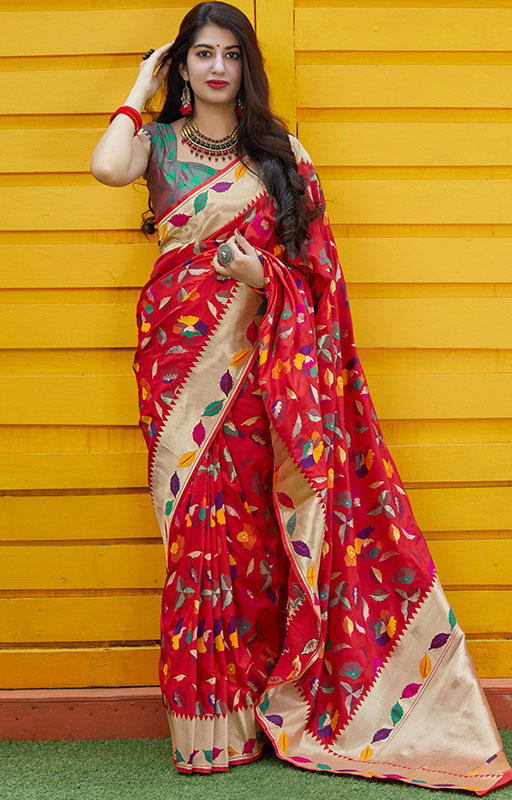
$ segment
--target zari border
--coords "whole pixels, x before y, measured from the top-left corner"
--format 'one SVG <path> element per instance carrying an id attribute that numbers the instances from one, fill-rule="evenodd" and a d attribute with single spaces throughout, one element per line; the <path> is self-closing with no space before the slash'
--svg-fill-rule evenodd
<path id="1" fill-rule="evenodd" d="M 257 342 L 253 344 L 247 337 L 247 329 L 254 318 L 261 301 L 261 297 L 245 284 L 240 283 L 235 290 L 227 309 L 198 360 L 195 364 L 157 435 L 150 463 L 149 483 L 153 504 L 160 527 L 167 561 L 167 550 L 169 529 L 179 501 L 203 453 L 208 446 L 223 420 L 256 356 Z M 221 390 L 220 381 L 222 376 L 229 368 L 232 380 L 232 386 L 227 397 Z M 199 422 L 202 426 L 200 434 L 195 430 Z"/>
<path id="2" fill-rule="evenodd" d="M 253 706 L 231 711 L 226 714 L 190 718 L 184 715 L 171 713 L 165 708 L 171 736 L 174 762 L 179 772 L 187 773 L 200 772 L 227 771 L 230 766 L 247 763 L 257 760 L 261 757 L 265 741 L 262 727 L 255 717 Z M 173 743 L 179 739 L 182 752 Z"/>
<path id="3" fill-rule="evenodd" d="M 278 756 L 304 768 L 363 775 L 367 777 L 390 778 L 434 788 L 458 788 L 482 794 L 490 790 L 508 769 L 500 738 L 468 653 L 464 635 L 457 623 L 436 575 L 429 593 L 403 633 L 400 640 L 352 718 L 329 744 L 306 730 L 304 723 L 309 717 L 309 705 L 294 682 L 269 687 L 257 710 L 257 717 L 273 742 Z M 452 762 L 449 755 L 454 741 L 466 743 L 466 772 L 460 773 L 460 747 Z M 444 730 L 446 740 L 432 751 L 432 744 Z M 491 725 L 485 726 L 480 723 L 489 716 Z M 282 719 L 289 721 L 285 728 L 277 723 Z"/>

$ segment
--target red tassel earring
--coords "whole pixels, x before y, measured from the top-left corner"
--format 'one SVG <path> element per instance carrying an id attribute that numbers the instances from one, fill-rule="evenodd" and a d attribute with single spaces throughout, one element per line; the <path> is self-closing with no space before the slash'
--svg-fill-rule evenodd
<path id="1" fill-rule="evenodd" d="M 242 102 L 241 101 L 240 95 L 238 95 L 237 98 L 237 105 L 235 109 L 235 113 L 239 118 L 242 117 L 244 107 Z"/>
<path id="2" fill-rule="evenodd" d="M 189 115 L 193 113 L 193 108 L 191 102 L 191 94 L 190 89 L 186 80 L 183 88 L 181 96 L 182 104 L 180 108 L 182 115 Z"/>

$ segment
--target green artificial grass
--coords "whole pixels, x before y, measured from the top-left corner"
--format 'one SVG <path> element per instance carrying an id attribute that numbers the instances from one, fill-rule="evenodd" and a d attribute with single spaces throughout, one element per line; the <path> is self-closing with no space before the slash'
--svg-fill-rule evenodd
<path id="1" fill-rule="evenodd" d="M 179 775 L 172 761 L 170 738 L 126 740 L 58 740 L 35 742 L 7 740 L 0 741 L 0 800 L 450 800 L 476 798 L 475 793 L 450 790 L 435 790 L 394 781 L 308 771 L 278 759 L 268 742 L 262 759 L 251 764 L 235 766 L 226 773 Z M 501 800 L 512 797 L 512 788 L 507 786 L 493 791 L 487 796 Z M 512 731 L 500 730 L 509 761 L 512 755 Z"/>

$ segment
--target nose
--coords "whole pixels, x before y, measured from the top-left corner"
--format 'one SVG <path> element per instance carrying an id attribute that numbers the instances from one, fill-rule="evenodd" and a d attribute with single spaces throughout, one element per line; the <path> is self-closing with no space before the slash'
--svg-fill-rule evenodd
<path id="1" fill-rule="evenodd" d="M 224 71 L 224 66 L 222 54 L 219 49 L 218 51 L 217 49 L 214 61 L 212 65 L 212 71 L 216 74 L 222 74 Z"/>

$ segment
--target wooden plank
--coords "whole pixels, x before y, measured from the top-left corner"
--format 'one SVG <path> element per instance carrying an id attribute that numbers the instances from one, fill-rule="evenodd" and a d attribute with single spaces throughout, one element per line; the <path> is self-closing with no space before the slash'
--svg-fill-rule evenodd
<path id="1" fill-rule="evenodd" d="M 356 344 L 360 348 L 403 348 L 405 343 L 410 348 L 512 348 L 512 326 L 508 323 L 512 316 L 512 297 L 462 297 L 426 298 L 355 298 L 350 300 Z M 136 311 L 134 303 L 100 303 L 32 304 L 3 304 L 0 313 L 0 349 L 93 348 L 135 347 L 137 342 Z"/>
<path id="2" fill-rule="evenodd" d="M 149 595 L 58 597 L 20 597 L 3 599 L 3 613 L 0 617 L 0 641 L 5 643 L 88 642 L 159 642 L 161 594 Z M 450 590 L 445 593 L 464 631 L 471 634 L 500 633 L 512 630 L 512 591 L 489 590 L 469 591 Z"/>
<path id="3" fill-rule="evenodd" d="M 451 590 L 446 592 L 447 598 L 451 605 L 459 623 L 466 634 L 503 633 L 508 634 L 508 639 L 512 630 L 512 591 L 504 590 Z"/>
<path id="4" fill-rule="evenodd" d="M 126 453 L 0 454 L 0 473 L 4 490 L 143 488 L 147 487 L 147 454 L 142 452 Z M 485 443 L 392 445 L 387 449 L 405 483 L 441 483 L 487 482 L 492 484 L 509 481 L 512 467 L 512 443 Z"/>
<path id="5" fill-rule="evenodd" d="M 331 223 L 342 224 L 485 224 L 512 223 L 512 180 L 418 180 L 336 180 L 322 180 Z"/>
<path id="6" fill-rule="evenodd" d="M 335 239 L 345 278 L 349 282 L 374 283 L 442 283 L 490 282 L 494 281 L 508 283 L 512 281 L 512 238 L 507 237 L 457 238 L 395 237 L 347 237 Z"/>
<path id="7" fill-rule="evenodd" d="M 324 65 L 304 65 L 298 64 L 296 68 L 297 84 L 297 106 L 307 108 L 508 108 L 512 105 L 512 65 L 474 65 L 370 64 Z M 10 83 L 6 89 L 6 99 L 9 105 L 19 104 Z M 85 102 L 89 100 L 89 88 L 82 79 L 80 88 L 86 91 Z M 28 92 L 20 85 L 24 98 L 29 101 Z M 65 80 L 60 76 L 61 87 Z M 53 96 L 54 90 L 52 86 L 50 90 Z"/>
<path id="8" fill-rule="evenodd" d="M 3 570 L 0 576 L 0 589 L 28 589 L 140 589 L 163 588 L 165 580 L 165 564 L 162 544 L 130 544 L 80 545 L 30 545 L 30 554 L 25 546 L 5 546 L 2 551 Z"/>
<path id="9" fill-rule="evenodd" d="M 0 244 L 0 285 L 5 288 L 115 287 L 142 287 L 149 278 L 153 265 L 159 254 L 156 239 L 148 244 L 131 243 L 127 244 L 98 244 L 91 242 L 76 244 L 71 243 L 29 244 L 21 242 L 13 244 Z"/>
<path id="10" fill-rule="evenodd" d="M 3 613 L 0 617 L 0 641 L 7 643 L 25 643 L 38 644 L 48 642 L 140 642 L 159 642 L 159 626 L 161 607 L 161 593 L 154 594 L 115 596 L 43 597 L 32 598 L 28 597 L 2 598 Z"/>
<path id="11" fill-rule="evenodd" d="M 323 179 L 319 169 L 331 224 L 423 224 L 512 224 L 512 180 L 463 179 L 459 180 L 337 180 Z M 3 230 L 14 231 L 26 230 L 29 218 L 31 231 L 60 230 L 133 230 L 138 229 L 142 213 L 147 207 L 147 190 L 145 186 L 110 187 L 98 183 L 90 186 L 30 186 L 0 187 L 0 202 L 4 203 L 5 210 L 0 221 Z M 17 203 L 23 203 L 24 217 L 16 213 Z"/>
<path id="12" fill-rule="evenodd" d="M 512 161 L 512 123 L 504 122 L 480 123 L 458 122 L 327 122 L 301 122 L 298 126 L 298 137 L 308 152 L 316 166 L 470 166 L 487 166 L 510 165 Z"/>
<path id="13" fill-rule="evenodd" d="M 123 493 L 80 495 L 0 495 L 0 517 L 3 522 L 0 541 L 76 540 L 91 541 L 98 539 L 161 539 L 149 491 L 137 493 Z M 418 525 L 422 531 L 488 531 L 491 538 L 493 532 L 500 532 L 510 527 L 510 509 L 512 505 L 512 486 L 491 487 L 466 487 L 409 489 L 408 494 Z"/>
<path id="14" fill-rule="evenodd" d="M 337 237 L 336 244 L 347 283 L 425 283 L 432 284 L 482 282 L 512 283 L 512 237 L 491 238 L 361 237 Z M 149 277 L 158 253 L 156 241 L 146 244 L 97 244 L 90 242 L 79 244 L 0 244 L 0 283 L 3 288 L 118 287 L 142 287 Z"/>
<path id="15" fill-rule="evenodd" d="M 147 646 L 51 648 L 4 649 L 0 651 L 0 689 L 65 688 L 72 688 L 100 686 L 110 687 L 159 685 L 158 662 L 160 655 L 160 646 Z"/>
<path id="16" fill-rule="evenodd" d="M 0 650 L 0 689 L 73 688 L 100 686 L 105 687 L 144 686 L 158 685 L 158 661 L 160 657 L 160 645 L 148 646 L 53 648 L 17 648 Z M 466 641 L 479 678 L 512 678 L 512 640 L 473 639 Z"/>
<path id="17" fill-rule="evenodd" d="M 277 3 L 273 0 L 255 0 L 255 6 L 257 37 L 261 47 L 265 65 L 265 71 L 269 81 L 270 99 L 271 107 L 274 113 L 284 118 L 290 132 L 296 134 L 295 62 L 294 37 L 294 0 L 281 0 Z"/>
<path id="18" fill-rule="evenodd" d="M 3 571 L 0 575 L 0 590 L 81 589 L 140 589 L 163 588 L 165 581 L 165 566 L 162 544 L 127 544 L 81 545 L 30 545 L 30 558 L 26 546 L 3 547 L 2 556 Z M 510 581 L 510 564 L 512 560 L 512 539 L 433 541 L 428 544 L 442 583 L 452 586 L 480 585 L 484 586 L 503 585 Z"/>
<path id="19" fill-rule="evenodd" d="M 443 585 L 458 586 L 475 585 L 473 586 L 510 585 L 512 556 L 512 539 L 478 540 L 465 540 L 446 541 L 438 540 L 429 542 L 429 547 L 441 581 Z"/>
<path id="20" fill-rule="evenodd" d="M 128 375 L 113 375 L 0 377 L 0 395 L 5 399 L 0 414 L 0 424 L 41 425 L 55 424 L 64 425 L 137 425 L 139 415 L 136 380 L 133 373 Z M 476 384 L 473 375 L 375 375 L 367 378 L 370 391 L 379 419 L 481 419 L 512 417 L 512 374 L 488 374 L 484 380 Z M 39 399 L 34 405 L 34 397 Z"/>
<path id="21" fill-rule="evenodd" d="M 318 7 L 313 3 L 311 7 L 298 7 L 295 12 L 295 45 L 297 50 L 308 51 L 430 51 L 434 52 L 455 51 L 510 51 L 509 31 L 512 27 L 512 8 L 391 8 L 368 7 L 358 8 Z"/>
<path id="22" fill-rule="evenodd" d="M 140 228 L 141 214 L 147 209 L 148 191 L 144 184 L 119 187 L 106 186 L 94 180 L 91 175 L 92 186 L 79 185 L 23 186 L 0 187 L 0 203 L 6 203 L 1 230 L 17 231 L 70 230 L 134 230 Z M 11 208 L 12 203 L 22 203 L 25 212 L 22 217 Z M 10 202 L 6 201 L 10 195 Z"/>
<path id="23" fill-rule="evenodd" d="M 1 541 L 44 540 L 63 540 L 127 539 L 160 538 L 160 532 L 148 490 L 143 493 L 123 493 L 82 495 L 30 496 L 6 495 L 0 496 L 0 517 L 4 522 L 1 533 Z"/>
<path id="24" fill-rule="evenodd" d="M 169 31 L 169 42 L 176 36 L 180 23 L 186 12 L 186 8 L 146 7 L 141 8 L 60 10 L 0 12 L 0 23 L 2 51 L 4 56 L 83 55 L 136 53 L 142 56 L 154 31 Z M 252 0 L 237 0 L 232 4 L 244 12 L 254 24 L 254 12 Z"/>

